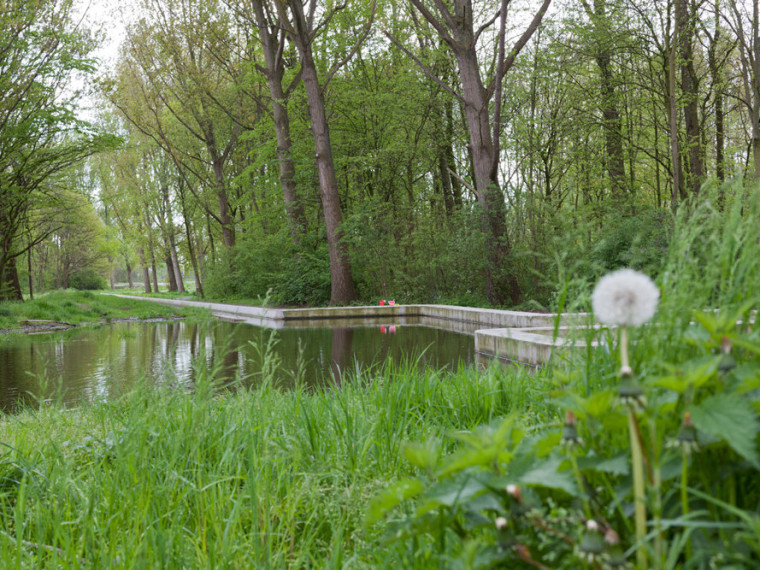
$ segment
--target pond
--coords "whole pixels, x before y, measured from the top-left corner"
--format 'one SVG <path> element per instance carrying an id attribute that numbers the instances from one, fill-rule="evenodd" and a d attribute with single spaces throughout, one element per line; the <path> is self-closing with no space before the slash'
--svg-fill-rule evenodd
<path id="1" fill-rule="evenodd" d="M 218 369 L 222 378 L 233 379 L 240 376 L 246 385 L 255 385 L 261 378 L 266 346 L 270 346 L 268 363 L 278 363 L 273 378 L 281 385 L 292 386 L 299 375 L 308 384 L 343 381 L 348 371 L 382 365 L 389 359 L 395 362 L 413 358 L 421 367 L 452 368 L 475 362 L 474 340 L 471 335 L 419 326 L 376 324 L 369 326 L 282 329 L 275 331 L 256 326 L 219 321 L 200 323 L 181 321 L 161 322 L 123 322 L 101 327 L 76 329 L 69 331 L 0 339 L 0 411 L 13 412 L 21 403 L 33 406 L 42 399 L 59 398 L 66 404 L 118 397 L 143 380 L 156 384 L 167 384 L 191 390 L 199 368 Z"/>

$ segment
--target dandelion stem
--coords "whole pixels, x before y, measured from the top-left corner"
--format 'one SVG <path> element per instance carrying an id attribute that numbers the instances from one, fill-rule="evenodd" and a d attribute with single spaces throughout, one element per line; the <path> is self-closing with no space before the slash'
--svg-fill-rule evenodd
<path id="1" fill-rule="evenodd" d="M 585 514 L 587 519 L 591 519 L 592 517 L 590 505 L 588 499 L 585 494 L 585 490 L 586 486 L 576 460 L 574 453 L 571 450 L 568 454 L 570 462 L 578 484 L 580 492 L 584 495 L 582 500 Z"/>
<path id="2" fill-rule="evenodd" d="M 638 435 L 638 431 L 637 420 L 632 406 L 628 406 L 629 431 L 631 444 L 632 458 L 635 514 L 635 525 L 637 542 L 636 555 L 639 570 L 646 570 L 647 566 L 647 560 L 646 551 L 643 544 L 646 536 L 646 509 L 642 452 L 641 445 Z"/>
<path id="3" fill-rule="evenodd" d="M 682 460 L 681 485 L 680 493 L 682 513 L 684 519 L 689 512 L 688 489 L 688 453 L 682 453 Z M 691 559 L 691 540 L 687 540 L 685 547 L 685 554 L 687 560 Z"/>
<path id="4" fill-rule="evenodd" d="M 650 456 L 651 466 L 653 473 L 653 489 L 654 499 L 653 510 L 655 534 L 655 555 L 656 566 L 661 564 L 664 549 L 663 545 L 662 514 L 662 506 L 660 456 L 655 421 L 650 419 L 649 423 L 650 431 L 650 445 L 652 446 Z"/>
<path id="5" fill-rule="evenodd" d="M 627 327 L 623 326 L 620 329 L 620 341 L 621 371 L 630 369 L 628 349 L 628 332 Z"/>

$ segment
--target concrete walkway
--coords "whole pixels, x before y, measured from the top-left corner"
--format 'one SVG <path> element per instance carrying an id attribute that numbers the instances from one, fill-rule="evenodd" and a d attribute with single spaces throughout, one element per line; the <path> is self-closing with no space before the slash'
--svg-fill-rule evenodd
<path id="1" fill-rule="evenodd" d="M 117 297 L 154 302 L 172 306 L 205 308 L 219 318 L 275 329 L 286 328 L 353 326 L 375 326 L 379 324 L 420 325 L 474 335 L 476 353 L 485 359 L 495 358 L 535 366 L 545 364 L 553 355 L 566 356 L 575 348 L 586 346 L 580 341 L 570 342 L 565 336 L 569 330 L 585 325 L 587 314 L 563 314 L 557 323 L 557 314 L 500 310 L 453 306 L 416 304 L 412 305 L 359 306 L 295 309 L 281 309 L 186 300 L 112 294 Z M 554 339 L 556 323 L 560 334 Z"/>

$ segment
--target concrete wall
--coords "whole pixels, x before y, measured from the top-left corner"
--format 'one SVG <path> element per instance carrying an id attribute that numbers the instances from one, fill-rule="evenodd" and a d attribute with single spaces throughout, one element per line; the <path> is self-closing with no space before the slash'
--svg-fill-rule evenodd
<path id="1" fill-rule="evenodd" d="M 175 299 L 168 299 L 115 295 L 121 297 L 151 301 L 167 305 L 200 307 L 207 309 L 220 318 L 274 329 L 287 328 L 350 326 L 375 326 L 379 324 L 420 325 L 474 335 L 476 352 L 481 356 L 536 366 L 546 363 L 553 357 L 567 358 L 576 347 L 586 346 L 580 341 L 569 341 L 565 336 L 568 331 L 584 324 L 588 316 L 582 313 L 561 315 L 558 339 L 553 339 L 556 314 L 500 310 L 440 305 L 353 306 L 300 309 L 279 309 Z"/>

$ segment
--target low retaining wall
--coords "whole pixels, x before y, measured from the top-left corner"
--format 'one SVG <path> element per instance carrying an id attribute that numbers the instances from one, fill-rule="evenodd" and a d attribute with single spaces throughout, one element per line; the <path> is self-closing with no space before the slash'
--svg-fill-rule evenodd
<path id="1" fill-rule="evenodd" d="M 545 364 L 553 355 L 568 356 L 574 348 L 586 346 L 582 341 L 568 341 L 563 334 L 574 328 L 585 326 L 587 315 L 582 313 L 561 315 L 558 329 L 562 334 L 553 339 L 557 313 L 537 313 L 441 305 L 354 306 L 299 309 L 279 309 L 175 299 L 168 299 L 114 294 L 119 297 L 156 302 L 167 305 L 204 308 L 221 318 L 276 329 L 321 326 L 353 326 L 385 324 L 421 325 L 474 335 L 476 352 L 486 357 L 535 366 Z"/>

